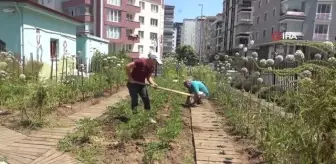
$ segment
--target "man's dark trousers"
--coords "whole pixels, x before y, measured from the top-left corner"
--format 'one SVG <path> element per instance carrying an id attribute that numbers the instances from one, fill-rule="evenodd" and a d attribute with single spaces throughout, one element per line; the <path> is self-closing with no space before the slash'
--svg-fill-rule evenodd
<path id="1" fill-rule="evenodd" d="M 150 101 L 147 89 L 148 88 L 144 85 L 139 84 L 135 83 L 127 83 L 127 85 L 131 99 L 131 107 L 133 111 L 134 112 L 135 112 L 138 105 L 138 96 L 139 94 L 144 104 L 144 109 L 146 110 L 150 110 Z"/>

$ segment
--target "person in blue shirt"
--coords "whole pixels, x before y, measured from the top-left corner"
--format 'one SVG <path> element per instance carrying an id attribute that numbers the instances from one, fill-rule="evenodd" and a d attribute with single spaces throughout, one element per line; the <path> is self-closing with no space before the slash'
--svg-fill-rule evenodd
<path id="1" fill-rule="evenodd" d="M 195 103 L 200 104 L 202 104 L 202 99 L 209 97 L 209 91 L 205 84 L 203 82 L 195 80 L 186 80 L 184 83 L 184 85 L 187 89 L 188 87 L 189 93 L 190 93 L 194 95 L 193 97 L 194 101 L 195 102 L 191 103 L 191 96 L 188 97 L 186 103 L 187 104 L 191 105 L 195 105 Z"/>

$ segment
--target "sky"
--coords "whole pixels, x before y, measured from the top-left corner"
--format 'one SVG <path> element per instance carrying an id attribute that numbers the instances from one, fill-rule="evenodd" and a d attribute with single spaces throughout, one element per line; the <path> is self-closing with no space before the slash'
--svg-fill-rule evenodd
<path id="1" fill-rule="evenodd" d="M 187 18 L 191 19 L 201 15 L 201 8 L 198 4 L 203 4 L 203 15 L 206 16 L 214 16 L 217 14 L 222 12 L 222 6 L 223 0 L 165 0 L 165 4 L 167 5 L 171 5 L 175 6 L 174 21 L 177 22 L 183 22 L 183 19 Z"/>

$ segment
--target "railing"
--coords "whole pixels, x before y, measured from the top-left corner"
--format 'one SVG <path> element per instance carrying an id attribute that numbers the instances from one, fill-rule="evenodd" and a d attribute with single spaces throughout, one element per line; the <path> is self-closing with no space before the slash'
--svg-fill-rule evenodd
<path id="1" fill-rule="evenodd" d="M 332 14 L 330 13 L 316 13 L 316 15 L 315 19 L 318 20 L 331 20 L 332 16 Z"/>
<path id="2" fill-rule="evenodd" d="M 314 33 L 313 36 L 313 40 L 320 41 L 324 41 L 329 40 L 329 34 Z"/>
<path id="3" fill-rule="evenodd" d="M 237 23 L 252 23 L 252 19 L 250 18 L 240 18 Z"/>

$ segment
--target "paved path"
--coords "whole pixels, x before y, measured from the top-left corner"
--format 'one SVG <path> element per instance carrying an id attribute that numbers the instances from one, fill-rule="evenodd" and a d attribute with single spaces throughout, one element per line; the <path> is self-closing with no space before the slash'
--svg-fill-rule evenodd
<path id="1" fill-rule="evenodd" d="M 75 121 L 79 120 L 86 117 L 96 118 L 100 116 L 106 111 L 106 107 L 115 104 L 126 97 L 128 94 L 127 90 L 123 90 L 108 98 L 101 100 L 100 103 L 86 108 L 79 112 L 68 116 L 72 121 L 68 121 L 64 122 L 71 126 L 64 128 L 48 128 L 40 130 L 31 134 L 32 135 L 25 136 L 12 130 L 10 130 L 4 127 L 0 126 L 0 160 L 5 157 L 9 164 L 75 164 L 80 163 L 69 155 L 65 153 L 57 151 L 56 148 L 59 140 L 63 138 L 69 133 L 73 132 L 76 127 Z"/>
<path id="2" fill-rule="evenodd" d="M 225 163 L 230 164 L 246 164 L 248 163 L 247 159 L 237 152 L 239 149 L 235 144 L 234 140 L 225 132 L 219 116 L 217 116 L 214 110 L 210 104 L 205 100 L 203 105 L 199 107 L 191 108 L 192 124 L 193 134 L 195 146 L 196 158 L 197 164 L 221 164 Z"/>

